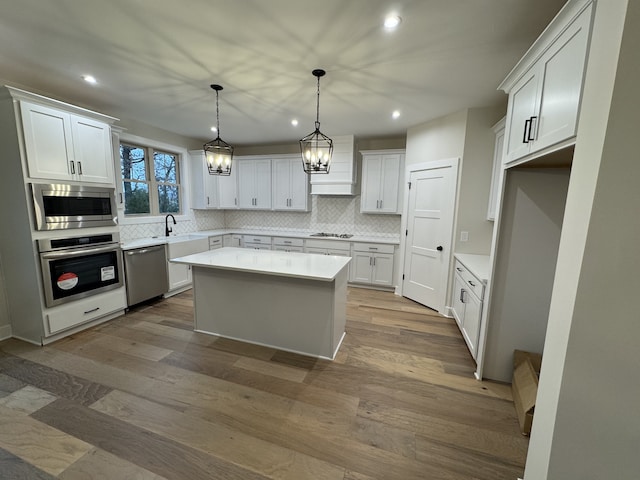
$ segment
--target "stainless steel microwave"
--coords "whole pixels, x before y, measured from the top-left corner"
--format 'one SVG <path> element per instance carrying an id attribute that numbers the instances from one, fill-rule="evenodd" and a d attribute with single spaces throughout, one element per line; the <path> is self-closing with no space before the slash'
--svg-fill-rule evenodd
<path id="1" fill-rule="evenodd" d="M 115 201 L 115 189 L 107 187 L 60 184 L 42 184 L 32 183 L 31 188 L 33 196 L 36 230 L 59 230 L 106 226 L 117 226 L 117 213 Z"/>

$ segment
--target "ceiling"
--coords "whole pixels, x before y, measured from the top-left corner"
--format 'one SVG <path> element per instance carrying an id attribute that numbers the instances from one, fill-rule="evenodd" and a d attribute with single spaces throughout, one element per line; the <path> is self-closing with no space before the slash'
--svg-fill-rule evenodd
<path id="1" fill-rule="evenodd" d="M 316 110 L 316 79 L 310 72 L 317 67 L 328 71 L 320 82 L 320 121 L 323 134 L 374 137 L 405 134 L 408 128 L 466 108 L 505 104 L 505 95 L 495 88 L 562 6 L 565 0 L 320 0 L 19 0 L 0 0 L 0 77 L 2 82 L 128 120 L 143 123 L 203 141 L 215 137 L 209 128 L 216 124 L 214 82 L 225 87 L 220 94 L 220 136 L 234 146 L 294 142 L 314 129 Z M 383 18 L 393 11 L 403 20 L 393 33 L 382 28 Z M 94 75 L 99 83 L 90 86 L 80 78 L 84 74 Z M 393 110 L 400 111 L 400 118 L 392 119 Z M 300 122 L 296 128 L 290 124 L 294 117 Z"/>

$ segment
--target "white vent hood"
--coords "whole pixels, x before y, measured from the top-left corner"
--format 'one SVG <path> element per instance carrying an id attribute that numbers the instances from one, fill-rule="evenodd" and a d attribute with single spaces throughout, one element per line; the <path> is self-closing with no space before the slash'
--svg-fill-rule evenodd
<path id="1" fill-rule="evenodd" d="M 329 173 L 327 174 L 310 174 L 311 195 L 355 195 L 357 183 L 357 171 L 355 159 L 355 140 L 353 135 L 333 137 L 333 153 Z"/>

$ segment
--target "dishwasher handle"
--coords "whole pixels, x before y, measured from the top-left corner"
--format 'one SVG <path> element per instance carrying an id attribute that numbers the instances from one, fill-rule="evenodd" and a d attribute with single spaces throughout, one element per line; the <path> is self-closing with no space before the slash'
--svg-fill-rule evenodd
<path id="1" fill-rule="evenodd" d="M 134 255 L 150 253 L 156 251 L 160 251 L 158 250 L 164 249 L 164 245 L 160 245 L 156 246 L 144 248 L 131 250 L 126 251 L 126 255 L 130 256 Z"/>

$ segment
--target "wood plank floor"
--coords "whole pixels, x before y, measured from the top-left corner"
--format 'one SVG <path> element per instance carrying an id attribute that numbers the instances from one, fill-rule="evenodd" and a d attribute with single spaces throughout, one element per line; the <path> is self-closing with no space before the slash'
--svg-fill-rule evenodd
<path id="1" fill-rule="evenodd" d="M 509 386 L 473 379 L 475 368 L 454 321 L 410 301 L 386 292 L 349 288 L 347 334 L 335 361 L 326 361 L 192 332 L 193 300 L 190 292 L 135 308 L 122 317 L 41 348 L 15 340 L 0 342 L 0 479 L 110 479 L 196 479 L 379 480 L 441 479 L 512 480 L 522 476 L 528 441 L 519 431 Z"/>

